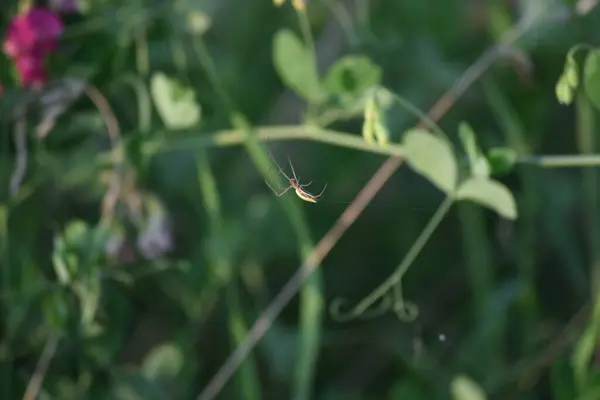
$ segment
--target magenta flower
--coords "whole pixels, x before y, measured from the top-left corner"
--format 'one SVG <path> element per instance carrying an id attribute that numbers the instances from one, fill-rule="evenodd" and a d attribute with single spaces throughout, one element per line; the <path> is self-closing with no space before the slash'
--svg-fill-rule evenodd
<path id="1" fill-rule="evenodd" d="M 44 58 L 51 52 L 55 50 L 60 36 L 63 30 L 63 25 L 60 19 L 52 11 L 39 7 L 34 7 L 24 13 L 13 18 L 9 26 L 3 48 L 4 53 L 15 60 L 15 64 L 23 85 L 27 85 L 45 82 Z"/>
<path id="2" fill-rule="evenodd" d="M 15 62 L 16 68 L 19 74 L 21 83 L 25 86 L 38 85 L 43 85 L 46 81 L 46 75 L 44 62 L 43 58 L 27 55 L 21 55 L 16 58 Z"/>

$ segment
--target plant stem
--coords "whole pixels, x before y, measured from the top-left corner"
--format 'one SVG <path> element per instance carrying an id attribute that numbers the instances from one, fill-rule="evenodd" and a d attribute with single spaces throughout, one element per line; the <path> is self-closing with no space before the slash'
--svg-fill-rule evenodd
<path id="1" fill-rule="evenodd" d="M 527 164 L 534 165 L 545 168 L 554 168 L 577 167 L 589 167 L 600 166 L 600 155 L 556 155 L 554 156 L 530 156 L 521 158 L 516 162 L 523 164 Z"/>
<path id="2" fill-rule="evenodd" d="M 454 202 L 454 196 L 447 196 L 438 208 L 405 256 L 392 275 L 391 275 L 381 284 L 354 307 L 351 313 L 356 316 L 360 315 L 367 311 L 376 301 L 386 295 L 387 292 L 400 281 L 408 269 L 412 264 L 419 254 Z"/>
<path id="3" fill-rule="evenodd" d="M 261 141 L 302 140 L 310 140 L 378 154 L 401 157 L 405 154 L 402 146 L 393 144 L 382 146 L 367 143 L 361 136 L 307 125 L 281 125 L 283 126 L 253 127 L 254 138 Z M 204 134 L 193 137 L 150 140 L 143 145 L 143 152 L 153 154 L 172 150 L 206 147 L 226 147 L 242 145 L 246 140 L 245 133 L 241 130 L 225 130 L 217 132 Z M 172 136 L 166 133 L 159 135 L 166 138 Z"/>
<path id="4" fill-rule="evenodd" d="M 582 171 L 584 205 L 586 214 L 585 222 L 587 226 L 588 241 L 591 265 L 591 292 L 593 296 L 598 296 L 598 289 L 600 286 L 600 250 L 598 250 L 598 243 L 600 243 L 600 214 L 598 211 L 598 204 L 600 204 L 600 199 L 598 187 L 598 172 L 594 169 L 587 169 Z M 576 109 L 577 111 L 577 142 L 580 153 L 588 155 L 594 153 L 596 144 L 595 141 L 596 130 L 595 117 L 595 111 L 587 96 L 584 91 L 580 90 L 577 97 Z"/>

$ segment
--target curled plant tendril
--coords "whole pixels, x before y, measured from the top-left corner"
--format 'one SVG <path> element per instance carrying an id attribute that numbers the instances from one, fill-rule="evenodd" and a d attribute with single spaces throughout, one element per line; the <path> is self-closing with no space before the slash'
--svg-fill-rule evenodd
<path id="1" fill-rule="evenodd" d="M 379 305 L 368 309 L 362 309 L 360 303 L 349 311 L 345 312 L 341 310 L 342 306 L 348 301 L 338 298 L 333 300 L 330 306 L 330 315 L 336 320 L 340 322 L 346 322 L 355 319 L 366 319 L 378 317 L 384 314 L 391 309 L 395 309 L 395 305 L 393 297 L 389 293 L 382 297 Z"/>
<path id="2" fill-rule="evenodd" d="M 419 314 L 419 310 L 417 305 L 409 301 L 405 301 L 403 296 L 402 289 L 402 282 L 398 281 L 393 288 L 393 294 L 394 300 L 392 308 L 394 312 L 399 319 L 404 322 L 410 322 L 415 320 Z"/>
<path id="3" fill-rule="evenodd" d="M 395 314 L 401 321 L 407 322 L 411 322 L 415 320 L 419 314 L 419 310 L 417 305 L 411 302 L 405 302 L 404 300 L 400 301 L 396 300 L 393 305 L 393 309 Z"/>

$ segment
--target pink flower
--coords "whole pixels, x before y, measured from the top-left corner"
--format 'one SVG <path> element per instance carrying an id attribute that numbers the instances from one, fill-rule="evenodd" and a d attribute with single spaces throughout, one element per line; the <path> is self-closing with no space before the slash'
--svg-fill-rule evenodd
<path id="1" fill-rule="evenodd" d="M 49 10 L 41 7 L 35 7 L 13 18 L 9 26 L 6 39 L 3 44 L 3 51 L 10 57 L 14 59 L 16 68 L 23 86 L 44 84 L 46 80 L 46 75 L 44 62 L 46 56 L 56 48 L 60 36 L 63 30 L 63 25 L 59 17 Z"/>
<path id="2" fill-rule="evenodd" d="M 20 55 L 16 60 L 15 64 L 20 78 L 21 83 L 23 86 L 42 85 L 46 82 L 46 75 L 44 61 L 42 58 L 29 55 Z"/>
<path id="3" fill-rule="evenodd" d="M 60 19 L 52 11 L 39 7 L 35 7 L 30 9 L 23 14 L 16 16 L 11 22 L 9 26 L 6 39 L 3 45 L 3 50 L 9 56 L 15 58 L 22 54 L 26 54 L 40 56 L 44 56 L 55 49 L 58 39 L 62 33 L 63 29 L 63 25 Z"/>

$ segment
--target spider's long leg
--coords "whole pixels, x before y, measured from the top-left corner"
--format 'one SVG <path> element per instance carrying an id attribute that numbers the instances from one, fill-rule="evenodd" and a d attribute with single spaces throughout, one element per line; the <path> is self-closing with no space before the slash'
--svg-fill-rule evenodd
<path id="1" fill-rule="evenodd" d="M 269 148 L 269 153 L 272 159 L 272 160 L 279 170 L 279 171 L 289 182 L 291 179 L 291 178 L 287 176 L 279 164 L 278 164 L 270 150 Z"/>
<path id="2" fill-rule="evenodd" d="M 323 189 L 320 194 L 319 194 L 315 196 L 314 197 L 318 198 L 322 196 L 325 191 L 325 190 L 327 187 L 327 183 L 325 183 L 325 185 Z"/>
<path id="3" fill-rule="evenodd" d="M 270 178 L 271 176 L 271 171 L 273 167 L 273 165 L 271 165 L 268 170 L 267 174 L 267 178 Z M 275 183 L 276 183 L 279 190 L 279 191 L 283 190 L 280 184 L 278 179 L 275 179 Z M 271 187 L 273 189 L 269 183 L 267 179 L 265 179 L 265 183 Z M 278 173 L 276 176 L 277 177 Z"/>
<path id="4" fill-rule="evenodd" d="M 309 183 L 305 184 L 299 184 L 300 187 L 305 187 L 309 186 L 312 182 L 311 180 Z"/>
<path id="5" fill-rule="evenodd" d="M 294 178 L 297 183 L 299 183 L 298 177 L 296 176 L 294 168 L 290 157 L 288 153 L 288 161 L 292 171 L 293 175 Z"/>
<path id="6" fill-rule="evenodd" d="M 274 193 L 276 195 L 279 197 L 280 197 L 292 188 L 292 186 L 288 186 L 287 188 L 283 189 L 279 192 L 272 187 L 266 180 L 265 182 L 268 186 Z"/>
<path id="7" fill-rule="evenodd" d="M 293 188 L 293 186 L 290 186 L 288 187 L 280 193 L 276 195 L 279 197 L 283 196 L 286 192 Z"/>

